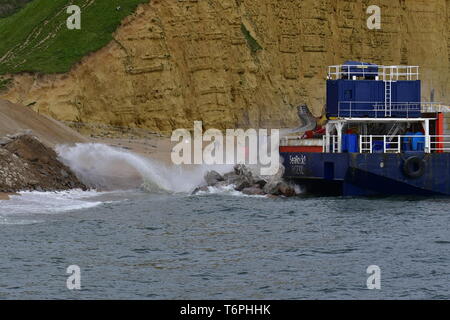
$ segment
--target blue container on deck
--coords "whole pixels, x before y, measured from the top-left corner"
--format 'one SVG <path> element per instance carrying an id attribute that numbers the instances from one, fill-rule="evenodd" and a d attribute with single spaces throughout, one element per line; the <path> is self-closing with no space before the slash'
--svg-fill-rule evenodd
<path id="1" fill-rule="evenodd" d="M 348 152 L 357 153 L 359 150 L 358 139 L 358 135 L 356 134 L 343 134 L 342 137 L 342 151 L 344 152 Z"/>
<path id="2" fill-rule="evenodd" d="M 374 80 L 352 80 L 340 79 L 338 80 L 327 80 L 327 97 L 326 108 L 328 116 L 333 117 L 371 117 L 382 118 L 386 116 L 385 109 L 385 82 Z M 391 102 L 394 106 L 391 112 L 391 117 L 421 117 L 421 104 L 417 101 L 421 101 L 421 84 L 420 80 L 401 80 L 391 83 Z M 394 108 L 397 103 L 398 107 Z"/>
<path id="3" fill-rule="evenodd" d="M 359 151 L 358 140 L 358 135 L 354 134 L 348 134 L 347 136 L 347 140 L 348 152 L 356 153 Z"/>
<path id="4" fill-rule="evenodd" d="M 343 134 L 342 137 L 342 147 L 341 145 L 342 152 L 348 152 L 348 143 L 347 134 Z"/>
<path id="5" fill-rule="evenodd" d="M 375 153 L 383 153 L 384 151 L 384 142 L 382 141 L 373 141 L 372 146 L 372 152 Z"/>
<path id="6" fill-rule="evenodd" d="M 392 81 L 384 81 L 383 76 L 377 77 L 380 67 L 377 65 L 367 63 L 351 61 L 347 61 L 340 69 L 338 73 L 333 77 L 333 72 L 327 81 L 326 111 L 328 117 L 372 117 L 377 118 L 392 117 L 409 118 L 421 116 L 421 80 L 405 80 L 406 77 Z"/>
<path id="7" fill-rule="evenodd" d="M 406 132 L 406 134 L 404 134 L 408 137 L 403 137 L 401 138 L 402 144 L 402 151 L 412 151 L 412 137 L 410 137 L 414 135 L 414 133 L 410 132 Z"/>
<path id="8" fill-rule="evenodd" d="M 412 150 L 415 151 L 424 151 L 425 147 L 425 138 L 423 134 L 424 133 L 418 132 L 416 134 L 415 132 L 415 137 L 412 137 Z"/>

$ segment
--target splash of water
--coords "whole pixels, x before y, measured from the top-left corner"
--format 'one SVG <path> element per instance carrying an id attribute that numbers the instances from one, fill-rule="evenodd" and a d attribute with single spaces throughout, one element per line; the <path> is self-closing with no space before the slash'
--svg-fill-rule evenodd
<path id="1" fill-rule="evenodd" d="M 143 187 L 150 192 L 173 192 L 177 193 L 190 192 L 203 182 L 204 174 L 209 170 L 215 170 L 222 173 L 232 170 L 232 166 L 228 165 L 199 165 L 183 166 L 167 165 L 155 160 L 149 159 L 134 153 L 105 145 L 96 143 L 79 143 L 74 146 L 60 145 L 55 148 L 61 160 L 74 171 L 77 176 L 87 185 L 102 190 L 108 190 L 127 189 Z"/>

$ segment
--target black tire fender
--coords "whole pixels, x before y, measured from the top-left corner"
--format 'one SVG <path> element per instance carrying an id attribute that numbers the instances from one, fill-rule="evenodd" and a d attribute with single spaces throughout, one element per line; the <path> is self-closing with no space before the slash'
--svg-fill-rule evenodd
<path id="1" fill-rule="evenodd" d="M 403 166 L 403 170 L 404 174 L 412 178 L 418 178 L 422 176 L 425 172 L 426 162 L 422 159 L 416 156 L 412 156 L 408 158 L 404 162 Z"/>

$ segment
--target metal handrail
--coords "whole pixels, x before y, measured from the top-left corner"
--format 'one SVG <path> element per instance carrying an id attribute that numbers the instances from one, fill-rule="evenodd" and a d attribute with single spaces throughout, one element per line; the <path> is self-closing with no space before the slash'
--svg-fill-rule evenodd
<path id="1" fill-rule="evenodd" d="M 402 153 L 402 142 L 404 138 L 424 138 L 424 153 L 439 152 L 450 152 L 450 135 L 373 135 L 359 135 L 359 153 L 374 153 L 373 147 L 375 141 L 383 141 L 383 153 Z M 343 151 L 339 149 L 339 137 L 336 135 L 323 136 L 323 152 L 328 153 L 340 153 Z"/>
<path id="2" fill-rule="evenodd" d="M 339 147 L 338 136 L 336 135 L 330 135 L 328 136 L 324 135 L 323 138 L 323 152 L 326 153 L 340 153 Z M 328 142 L 327 136 L 329 138 L 331 138 L 331 144 L 329 140 Z"/>
<path id="3" fill-rule="evenodd" d="M 350 72 L 351 68 L 356 68 L 360 69 L 359 73 L 362 73 L 363 76 L 369 75 L 374 76 L 378 76 L 379 80 L 390 81 L 394 81 L 401 80 L 403 77 L 407 80 L 419 80 L 419 66 L 393 65 L 395 66 L 373 65 L 362 64 L 348 65 L 333 65 L 328 67 L 328 79 L 335 79 L 333 80 L 341 79 L 345 74 L 349 79 L 352 72 Z M 370 72 L 365 70 L 371 68 L 378 67 L 378 72 Z M 343 71 L 345 67 L 348 70 Z"/>
<path id="4" fill-rule="evenodd" d="M 399 112 L 405 112 L 408 119 L 410 111 L 411 112 L 434 113 L 439 112 L 450 112 L 450 106 L 445 105 L 440 102 L 391 102 L 389 109 L 390 111 Z M 351 117 L 353 112 L 375 112 L 375 117 L 385 117 L 386 106 L 384 101 L 338 101 L 338 116 L 339 118 L 342 112 L 349 112 L 349 116 Z M 363 109 L 357 107 L 363 104 L 370 104 L 373 109 Z M 381 112 L 381 115 L 377 114 Z"/>

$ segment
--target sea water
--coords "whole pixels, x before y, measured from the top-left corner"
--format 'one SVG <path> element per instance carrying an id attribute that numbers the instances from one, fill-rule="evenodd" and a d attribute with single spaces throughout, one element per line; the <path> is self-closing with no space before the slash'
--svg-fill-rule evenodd
<path id="1" fill-rule="evenodd" d="M 80 145 L 73 149 L 60 149 L 59 154 L 77 171 L 88 175 L 103 171 L 98 178 L 107 186 L 108 167 L 129 166 L 145 178 L 146 185 L 125 190 L 45 192 L 23 192 L 7 201 L 0 201 L 0 299 L 391 299 L 450 299 L 450 198 L 361 198 L 313 197 L 305 194 L 292 198 L 270 198 L 258 196 L 246 196 L 229 188 L 214 188 L 197 195 L 189 194 L 206 168 L 174 173 L 168 168 L 125 152 L 98 145 Z M 66 269 L 72 265 L 79 265 L 81 290 L 68 290 Z M 372 265 L 379 266 L 381 289 L 369 290 L 367 286 L 367 268 Z M 105 154 L 101 162 L 93 161 L 100 154 Z"/>

